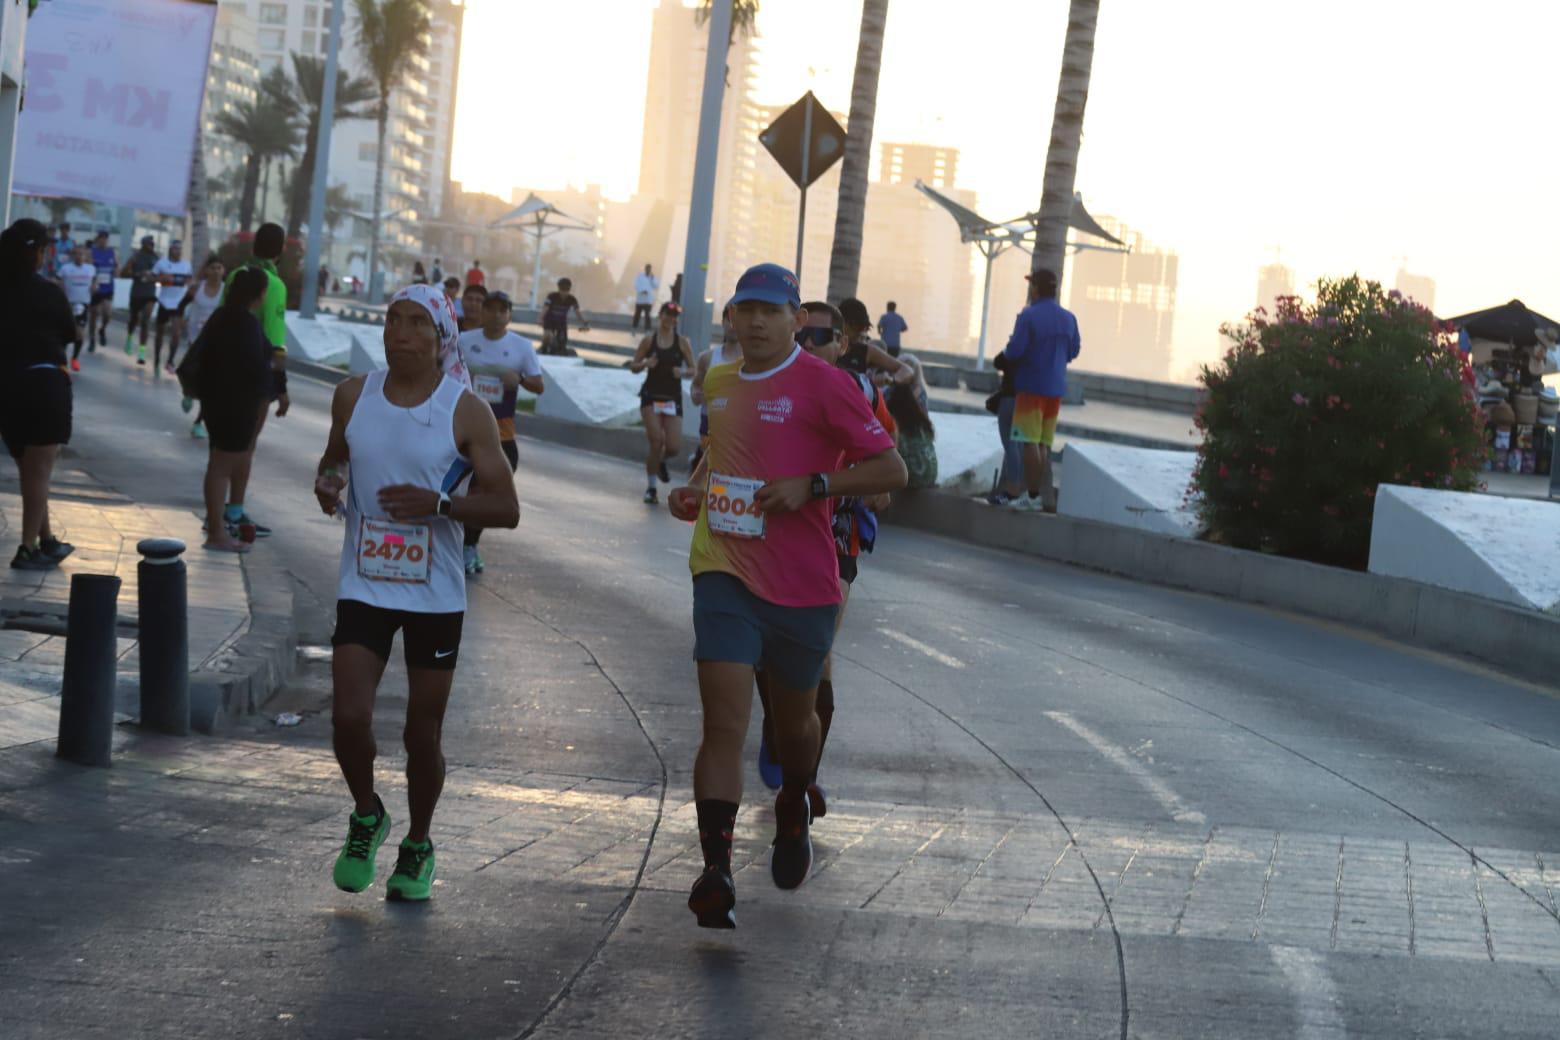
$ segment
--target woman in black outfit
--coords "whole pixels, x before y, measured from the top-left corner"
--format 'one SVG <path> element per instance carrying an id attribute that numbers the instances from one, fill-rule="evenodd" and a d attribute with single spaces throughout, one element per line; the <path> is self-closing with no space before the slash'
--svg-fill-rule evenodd
<path id="1" fill-rule="evenodd" d="M 55 567 L 74 547 L 55 538 L 49 524 L 48 497 L 52 468 L 61 446 L 69 442 L 72 423 L 72 388 L 67 369 L 67 344 L 79 343 L 81 334 L 62 288 L 38 274 L 52 244 L 44 226 L 36 220 L 20 219 L 0 234 L 0 312 L 6 317 L 6 333 L 0 337 L 0 436 L 19 469 L 23 503 L 20 544 L 10 566 L 17 569 L 44 570 Z"/>
<path id="2" fill-rule="evenodd" d="M 203 547 L 215 551 L 244 552 L 251 547 L 228 531 L 224 516 L 224 505 L 229 501 L 232 475 L 253 448 L 254 418 L 271 395 L 270 346 L 256 312 L 264 302 L 268 281 L 265 271 L 244 267 L 233 276 L 223 303 L 208 320 L 186 358 L 196 357 L 196 385 L 209 438 L 209 457 L 204 483 L 207 539 Z"/>
<path id="3" fill-rule="evenodd" d="M 657 330 L 644 338 L 630 364 L 632 372 L 647 372 L 640 396 L 642 420 L 648 443 L 646 463 L 647 487 L 643 500 L 651 505 L 658 501 L 657 480 L 667 482 L 671 479 L 665 462 L 680 453 L 683 409 L 682 376 L 693 372 L 695 364 L 689 340 L 678 333 L 677 324 L 681 311 L 678 305 L 668 302 L 660 309 Z"/>

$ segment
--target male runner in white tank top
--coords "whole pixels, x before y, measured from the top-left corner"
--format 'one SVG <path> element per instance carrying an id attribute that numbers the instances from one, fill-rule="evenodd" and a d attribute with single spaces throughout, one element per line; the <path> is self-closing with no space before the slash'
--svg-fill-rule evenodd
<path id="1" fill-rule="evenodd" d="M 359 893 L 373 883 L 375 854 L 390 830 L 390 817 L 374 789 L 373 770 L 376 748 L 372 728 L 374 701 L 396 631 L 401 631 L 410 687 L 405 731 L 410 825 L 387 889 L 387 899 L 427 900 L 434 877 L 434 857 L 428 829 L 446 774 L 439 735 L 457 661 L 466 597 L 462 552 L 463 523 L 511 529 L 518 524 L 519 504 L 491 409 L 441 366 L 440 358 L 454 349 L 457 332 L 453 311 L 440 288 L 417 284 L 397 293 L 388 309 L 384 337 L 387 370 L 349 379 L 337 387 L 332 404 L 332 426 L 314 490 L 324 512 L 346 518 L 333 657 L 333 744 L 355 804 L 347 839 L 332 876 L 342 890 Z M 459 498 L 449 495 L 473 470 L 480 487 Z"/>

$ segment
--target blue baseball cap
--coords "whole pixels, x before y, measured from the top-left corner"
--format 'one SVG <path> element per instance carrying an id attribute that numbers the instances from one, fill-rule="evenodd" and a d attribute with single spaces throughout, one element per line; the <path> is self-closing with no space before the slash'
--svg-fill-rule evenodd
<path id="1" fill-rule="evenodd" d="M 777 305 L 789 305 L 796 308 L 800 307 L 799 281 L 793 273 L 777 264 L 765 263 L 748 268 L 738 280 L 736 290 L 728 303 L 735 305 L 750 300 Z"/>

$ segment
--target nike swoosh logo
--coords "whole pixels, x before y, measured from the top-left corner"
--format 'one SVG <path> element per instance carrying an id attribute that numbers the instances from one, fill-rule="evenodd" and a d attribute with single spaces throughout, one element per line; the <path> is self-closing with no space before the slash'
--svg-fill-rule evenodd
<path id="1" fill-rule="evenodd" d="M 454 650 L 447 651 L 436 651 L 434 655 L 436 659 L 442 659 L 452 655 L 457 651 Z"/>

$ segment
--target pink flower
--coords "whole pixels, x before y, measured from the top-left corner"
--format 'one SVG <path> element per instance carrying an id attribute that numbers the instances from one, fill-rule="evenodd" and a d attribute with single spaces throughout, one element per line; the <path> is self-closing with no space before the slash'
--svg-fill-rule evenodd
<path id="1" fill-rule="evenodd" d="M 1307 398 L 1299 392 L 1295 392 L 1292 396 L 1293 403 L 1298 406 L 1305 406 L 1309 403 Z"/>

